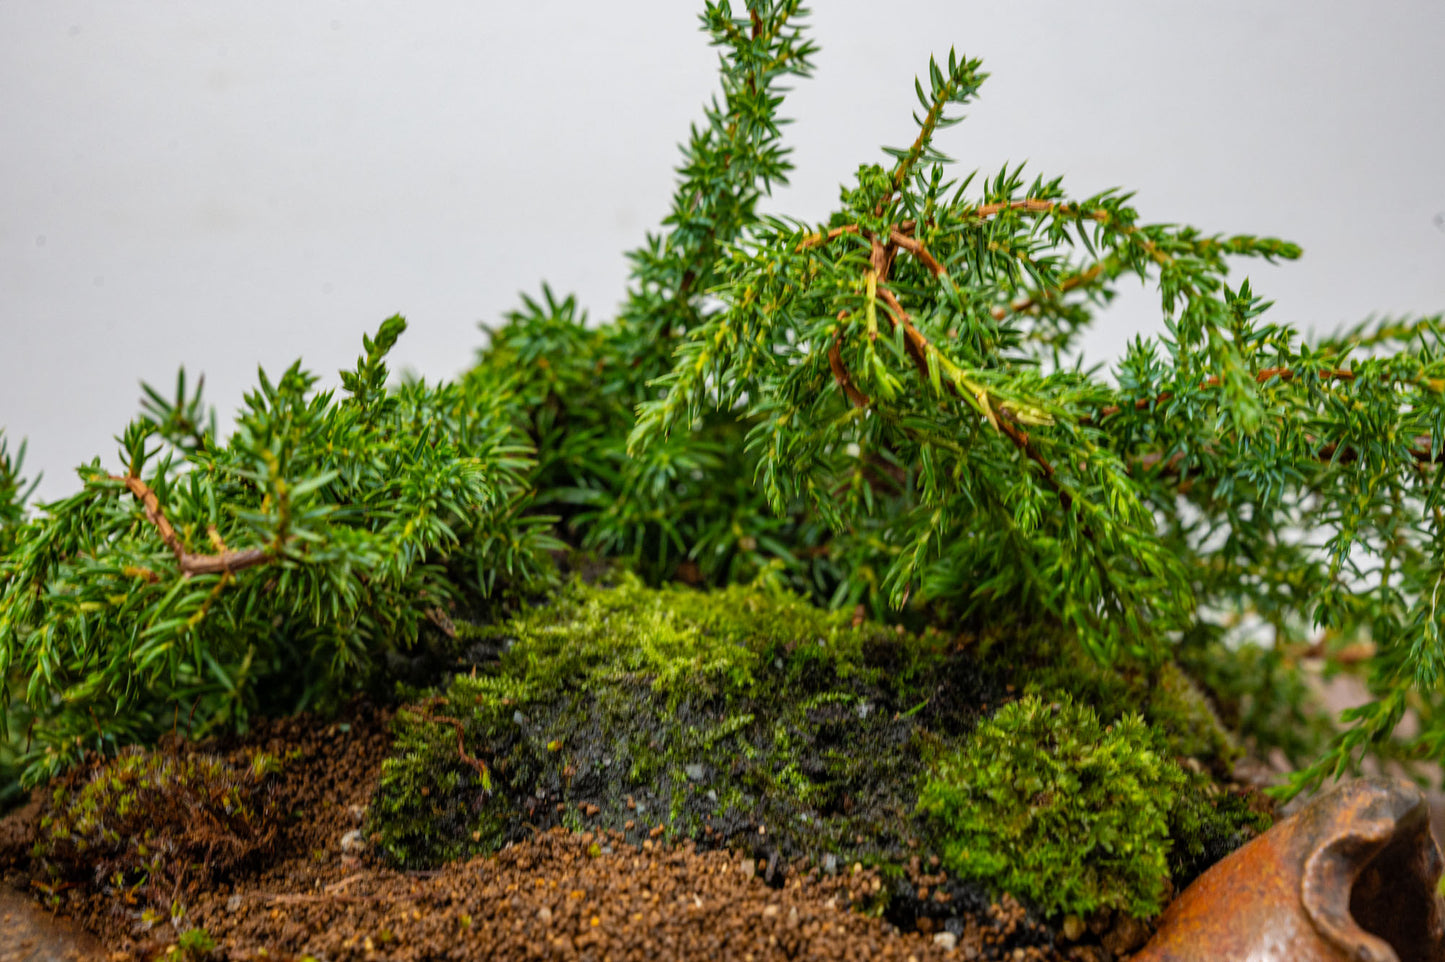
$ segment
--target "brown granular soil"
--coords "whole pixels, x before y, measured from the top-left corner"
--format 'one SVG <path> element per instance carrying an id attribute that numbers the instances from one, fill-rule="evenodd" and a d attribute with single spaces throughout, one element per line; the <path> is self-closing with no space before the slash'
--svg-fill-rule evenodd
<path id="1" fill-rule="evenodd" d="M 362 871 L 305 893 L 242 892 L 228 907 L 213 899 L 193 914 L 241 956 L 264 946 L 277 953 L 343 960 L 383 957 L 398 960 L 451 959 L 828 959 L 1057 958 L 1048 949 L 1027 948 L 1017 956 L 1013 950 L 1026 934 L 1017 904 L 998 907 L 990 917 L 969 920 L 952 955 L 925 933 L 901 933 L 880 920 L 846 908 L 852 901 L 866 902 L 883 884 L 874 873 L 861 870 L 830 879 L 796 873 L 776 889 L 744 870 L 743 861 L 727 852 L 628 846 L 611 837 L 555 829 L 491 857 L 453 865 L 423 877 Z"/>
<path id="2" fill-rule="evenodd" d="M 261 723 L 242 743 L 206 745 L 203 749 L 239 759 L 258 746 L 287 761 L 271 790 L 281 823 L 263 851 L 230 875 L 151 895 L 151 912 L 98 880 L 71 882 L 58 889 L 28 852 L 39 825 L 40 800 L 0 822 L 0 867 L 12 887 L 38 893 L 37 883 L 50 885 L 49 907 L 73 918 L 105 944 L 108 962 L 138 962 L 163 956 L 186 930 L 204 929 L 216 947 L 209 953 L 177 954 L 176 958 L 363 960 L 524 959 L 850 959 L 1053 960 L 1067 957 L 1052 947 L 1052 936 L 1009 899 L 988 907 L 949 906 L 946 880 L 914 862 L 906 879 L 886 880 L 862 866 L 840 866 L 836 876 L 802 866 L 765 866 L 725 850 L 627 844 L 619 834 L 553 829 L 484 857 L 426 872 L 404 872 L 386 865 L 358 834 L 389 745 L 389 714 L 358 703 L 332 723 L 303 716 Z M 936 908 L 904 932 L 877 915 L 891 884 Z M 152 921 L 161 898 L 186 906 L 177 921 Z"/>

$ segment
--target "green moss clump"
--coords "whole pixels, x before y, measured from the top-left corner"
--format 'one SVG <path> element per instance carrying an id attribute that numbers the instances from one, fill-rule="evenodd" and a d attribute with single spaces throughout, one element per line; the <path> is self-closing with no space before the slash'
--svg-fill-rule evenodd
<path id="1" fill-rule="evenodd" d="M 981 724 L 963 748 L 944 757 L 921 791 L 918 807 L 936 826 L 946 866 L 963 877 L 980 879 L 1028 900 L 1046 912 L 1086 915 L 1100 909 L 1120 908 L 1140 918 L 1158 914 L 1169 889 L 1169 813 L 1189 781 L 1181 768 L 1167 757 L 1159 735 L 1134 714 L 1105 727 L 1092 709 L 1067 699 L 1051 704 L 1031 696 L 1009 704 Z"/>
<path id="2" fill-rule="evenodd" d="M 216 950 L 216 943 L 205 928 L 188 930 L 180 934 L 175 942 L 161 958 L 166 962 L 193 962 L 210 958 Z"/>
<path id="3" fill-rule="evenodd" d="M 32 852 L 58 877 L 99 879 L 118 893 L 143 894 L 154 888 L 160 903 L 168 904 L 175 887 L 184 880 L 212 880 L 268 848 L 275 831 L 266 783 L 280 765 L 274 757 L 257 752 L 242 766 L 217 756 L 165 747 L 154 750 L 129 749 L 103 762 L 90 762 L 57 783 Z"/>

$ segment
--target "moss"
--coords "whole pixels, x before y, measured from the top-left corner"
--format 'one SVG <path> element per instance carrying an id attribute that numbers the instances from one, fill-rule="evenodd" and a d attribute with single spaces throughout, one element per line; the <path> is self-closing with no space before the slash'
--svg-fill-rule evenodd
<path id="1" fill-rule="evenodd" d="M 112 759 L 83 766 L 57 783 L 32 852 L 57 876 L 98 878 L 133 899 L 154 889 L 163 903 L 184 879 L 211 880 L 263 850 L 274 831 L 265 784 L 280 763 L 272 756 L 257 752 L 243 765 L 234 765 L 215 755 L 179 752 L 173 745 L 151 750 L 128 749 Z"/>
<path id="2" fill-rule="evenodd" d="M 1203 691 L 1179 665 L 1169 661 L 1153 669 L 1123 660 L 1112 666 L 1101 665 L 1075 644 L 1055 632 L 1037 629 L 1020 633 L 1000 633 L 984 640 L 981 653 L 997 673 L 1007 673 L 1024 694 L 1033 694 L 1048 702 L 1064 697 L 1093 706 L 1101 717 L 1112 718 L 1139 712 L 1146 722 L 1162 731 L 1170 754 L 1195 759 L 1221 776 L 1227 774 L 1240 752 L 1233 736 L 1221 722 Z"/>
<path id="3" fill-rule="evenodd" d="M 200 929 L 190 929 L 180 934 L 175 942 L 161 958 L 167 962 L 191 962 L 211 958 L 217 946 L 205 928 Z"/>
<path id="4" fill-rule="evenodd" d="M 1146 701 L 1159 725 L 1131 717 L 1105 727 L 1146 684 L 1143 676 L 1112 676 L 1041 637 L 977 639 L 908 633 L 817 609 L 789 594 L 736 587 L 706 593 L 683 588 L 651 590 L 625 574 L 614 585 L 570 583 L 557 597 L 492 627 L 460 629 L 466 658 L 441 694 L 397 714 L 395 746 L 370 809 L 369 830 L 394 862 L 412 869 L 485 852 L 553 825 L 621 831 L 632 843 L 685 838 L 749 852 L 765 866 L 805 859 L 878 866 L 895 887 L 880 898 L 919 913 L 945 910 L 913 897 L 903 866 L 958 839 L 939 826 L 998 823 L 995 808 L 1018 790 L 1006 784 L 979 795 L 959 773 L 974 757 L 979 781 L 1016 753 L 1057 783 L 1054 820 L 1074 834 L 1020 833 L 996 864 L 947 883 L 954 906 L 1004 890 L 1052 907 L 1120 906 L 1146 914 L 1158 905 L 1171 872 L 1181 877 L 1222 854 L 1247 832 L 1248 817 L 1206 793 L 1207 777 L 1186 774 L 1174 758 L 1186 749 L 1219 759 L 1230 747 L 1210 734 L 1217 724 L 1185 676 L 1166 668 Z M 1014 726 L 1017 746 L 983 745 L 1024 708 L 1013 704 L 981 729 L 978 721 L 1013 698 L 1015 686 L 1054 693 L 1073 725 Z M 1051 866 L 1041 890 L 1007 866 Z M 458 726 L 465 751 L 488 765 L 491 790 L 458 750 Z M 1066 684 L 1083 693 L 1078 699 L 1059 691 Z"/>
<path id="5" fill-rule="evenodd" d="M 457 676 L 431 707 L 398 715 L 396 750 L 385 765 L 370 825 L 385 851 L 399 863 L 416 867 L 491 849 L 534 828 L 557 824 L 618 829 L 641 841 L 659 825 L 666 836 L 742 845 L 769 859 L 829 854 L 873 864 L 900 852 L 912 836 L 912 790 L 925 766 L 924 731 L 955 738 L 970 729 L 981 705 L 1004 694 L 940 634 L 908 635 L 872 623 L 854 626 L 847 614 L 821 611 L 790 594 L 737 587 L 707 593 L 681 588 L 653 590 L 624 575 L 613 588 L 572 583 L 550 605 L 533 608 L 500 626 L 463 631 L 475 671 Z M 465 739 L 490 765 L 494 792 L 459 757 L 453 728 L 438 715 L 464 723 Z"/>
<path id="6" fill-rule="evenodd" d="M 1255 805 L 1262 804 L 1260 797 L 1233 791 L 1221 791 L 1203 775 L 1194 775 L 1185 789 L 1178 794 L 1169 815 L 1169 832 L 1172 844 L 1169 856 L 1170 877 L 1176 891 L 1180 891 L 1216 862 L 1269 827 L 1274 819 Z"/>
<path id="7" fill-rule="evenodd" d="M 1156 734 L 1135 714 L 1105 728 L 1093 710 L 1067 699 L 1050 704 L 1032 696 L 1007 705 L 980 726 L 964 747 L 944 757 L 919 794 L 919 808 L 936 827 L 945 865 L 962 876 L 986 880 L 1001 889 L 1025 898 L 1049 913 L 1089 914 L 1101 909 L 1120 908 L 1142 918 L 1159 912 L 1168 886 L 1168 813 L 1187 780 L 1182 770 L 1168 758 Z"/>

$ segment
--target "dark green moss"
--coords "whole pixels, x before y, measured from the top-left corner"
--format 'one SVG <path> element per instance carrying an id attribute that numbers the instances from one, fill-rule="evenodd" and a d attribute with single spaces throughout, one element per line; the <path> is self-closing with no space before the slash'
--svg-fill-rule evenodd
<path id="1" fill-rule="evenodd" d="M 1177 797 L 1169 815 L 1169 832 L 1172 843 L 1169 855 L 1170 878 L 1176 891 L 1182 890 L 1210 866 L 1270 826 L 1273 818 L 1251 804 L 1263 801 L 1234 791 L 1221 791 L 1203 775 L 1195 775 Z"/>
<path id="2" fill-rule="evenodd" d="M 1093 707 L 1101 718 L 1113 718 L 1136 712 L 1163 734 L 1170 755 L 1192 758 L 1219 775 L 1226 775 L 1240 752 L 1233 736 L 1219 720 L 1209 700 L 1186 672 L 1172 661 L 1152 668 L 1121 659 L 1112 666 L 1101 665 L 1070 640 L 1042 626 L 1025 632 L 1002 632 L 984 639 L 980 645 L 980 655 L 995 673 L 1008 675 L 1021 692 L 1052 702 L 1064 696 Z"/>
<path id="3" fill-rule="evenodd" d="M 399 863 L 417 866 L 490 849 L 533 828 L 556 824 L 618 829 L 641 841 L 659 824 L 667 836 L 741 845 L 768 858 L 821 857 L 877 862 L 900 855 L 914 836 L 912 810 L 916 785 L 936 744 L 967 732 L 982 707 L 1005 693 L 940 634 L 908 635 L 872 623 L 853 627 L 847 615 L 820 611 L 794 596 L 735 587 L 707 593 L 678 588 L 655 591 L 627 577 L 612 589 L 572 584 L 550 605 L 532 609 L 503 626 L 466 632 L 477 672 L 454 678 L 440 704 L 398 716 L 396 749 L 371 810 L 384 849 Z M 437 716 L 463 720 L 468 745 L 483 746 L 495 791 L 485 792 L 476 772 L 458 759 L 454 731 Z"/>

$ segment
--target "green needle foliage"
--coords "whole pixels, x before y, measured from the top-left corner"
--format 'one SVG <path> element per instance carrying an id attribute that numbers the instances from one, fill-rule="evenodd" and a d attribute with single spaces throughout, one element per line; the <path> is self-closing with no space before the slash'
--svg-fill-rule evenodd
<path id="1" fill-rule="evenodd" d="M 9 451 L 4 432 L 0 430 L 0 557 L 13 547 L 16 531 L 25 518 L 25 506 L 39 479 L 27 484 L 21 474 L 25 451 L 25 443 L 21 444 L 13 455 Z"/>
<path id="2" fill-rule="evenodd" d="M 815 45 L 801 37 L 799 0 L 751 5 L 746 19 L 734 20 L 726 3 L 708 3 L 701 20 L 720 56 L 721 97 L 707 107 L 704 123 L 691 130 L 663 235 L 651 235 L 632 255 L 632 288 L 616 322 L 590 329 L 572 297 L 559 302 L 547 288 L 540 301 L 529 299 L 491 337 L 471 377 L 494 385 L 522 374 L 523 427 L 537 445 L 539 502 L 562 517 L 571 538 L 583 547 L 625 559 L 655 582 L 679 574 L 687 580 L 717 584 L 753 578 L 777 556 L 795 561 L 790 549 L 822 532 L 800 531 L 794 520 L 774 518 L 751 482 L 752 466 L 743 446 L 743 426 L 728 416 L 660 441 L 645 454 L 629 454 L 625 445 L 636 405 L 654 395 L 649 382 L 669 370 L 674 342 L 716 312 L 707 295 L 717 284 L 718 255 L 757 217 L 756 206 L 773 184 L 784 183 L 791 165 L 780 142 L 782 81 L 808 75 Z"/>
<path id="3" fill-rule="evenodd" d="M 182 374 L 173 402 L 148 389 L 147 410 L 119 437 L 122 474 L 109 473 L 97 460 L 79 470 L 83 489 L 17 529 L 15 547 L 0 559 L 0 680 L 15 683 L 31 713 L 27 781 L 59 772 L 89 748 L 108 752 L 181 723 L 197 736 L 223 724 L 243 724 L 251 713 L 330 702 L 369 683 L 389 652 L 410 648 L 428 623 L 447 627 L 449 606 L 495 589 L 499 579 L 520 581 L 539 573 L 538 554 L 553 545 L 544 516 L 522 517 L 529 448 L 513 433 L 509 394 L 468 395 L 460 385 L 414 383 L 388 393 L 384 357 L 406 326 L 399 316 L 383 323 L 353 371 L 342 371 L 343 395 L 314 391 L 315 378 L 296 363 L 274 382 L 261 371 L 259 388 L 247 395 L 232 435 L 223 445 L 204 424 L 199 394 L 189 394 Z"/>
<path id="4" fill-rule="evenodd" d="M 1354 769 L 1366 754 L 1405 761 L 1440 757 L 1444 732 L 1440 590 L 1445 528 L 1441 507 L 1442 317 L 1378 321 L 1313 340 L 1264 318 L 1268 304 L 1229 272 L 1241 259 L 1290 260 L 1300 251 L 1287 241 L 1145 222 L 1119 190 L 1075 199 L 1061 181 L 1006 168 L 993 177 L 955 176 L 934 141 L 985 82 L 980 62 L 952 54 L 927 66 L 911 141 L 860 167 L 826 223 L 807 224 L 759 209 L 791 170 L 782 137 L 784 84 L 812 70 L 799 0 L 750 0 L 739 17 L 727 2 L 706 2 L 701 22 L 720 53 L 721 90 L 687 140 L 665 229 L 632 254 L 632 288 L 616 320 L 590 326 L 575 301 L 544 290 L 495 330 L 473 369 L 456 382 L 386 389 L 383 359 L 402 322 L 387 321 L 335 398 L 298 367 L 253 392 L 224 445 L 183 385 L 174 401 L 156 397 L 121 437 L 121 469 L 81 468 L 83 491 L 24 521 L 16 472 L 0 452 L 0 669 L 32 719 L 31 777 L 59 769 L 81 751 L 154 735 L 179 702 L 201 732 L 274 704 L 325 701 L 367 682 L 388 651 L 409 647 L 450 603 L 536 577 L 544 548 L 565 543 L 620 559 L 650 582 L 764 582 L 910 624 L 1034 620 L 1106 663 L 1160 672 L 1172 657 L 1228 683 L 1242 718 L 1298 717 L 1297 657 L 1362 649 L 1373 697 L 1295 778 L 1293 791 Z M 1156 290 L 1167 334 L 1137 340 L 1107 369 L 1082 363 L 1079 340 L 1125 282 Z M 1234 623 L 1258 624 L 1272 641 L 1271 680 L 1256 684 L 1226 668 Z M 1419 722 L 1408 739 L 1395 734 L 1407 711 Z"/>
<path id="5" fill-rule="evenodd" d="M 951 179 L 932 139 L 980 89 L 980 63 L 951 54 L 916 85 L 921 111 L 911 146 L 888 150 L 890 165 L 863 164 L 828 222 L 818 226 L 764 217 L 722 255 L 714 296 L 725 306 L 688 331 L 657 398 L 642 402 L 630 442 L 635 453 L 721 412 L 746 424 L 758 482 L 779 514 L 803 502 L 834 531 L 847 532 L 885 515 L 892 552 L 882 583 L 893 606 L 913 601 L 985 619 L 1016 610 L 1053 620 L 1102 661 L 1131 657 L 1158 665 L 1181 637 L 1210 633 L 1215 612 L 1255 614 L 1287 644 L 1316 626 L 1335 639 L 1372 638 L 1371 681 L 1379 700 L 1349 714 L 1355 724 L 1293 782 L 1298 788 L 1350 769 L 1369 745 L 1387 742 L 1408 707 L 1427 722 L 1405 754 L 1436 757 L 1445 728 L 1434 725 L 1443 658 L 1438 590 L 1445 536 L 1436 459 L 1441 441 L 1441 317 L 1377 324 L 1311 344 L 1292 328 L 1262 320 L 1267 304 L 1228 277 L 1231 258 L 1293 259 L 1300 250 L 1285 241 L 1145 223 L 1117 190 L 1071 200 L 1058 178 L 1027 180 L 1018 167 L 981 182 Z M 1077 340 L 1127 276 L 1158 290 L 1167 336 L 1136 339 L 1108 376 L 1077 361 Z M 878 460 L 896 467 L 903 480 L 880 487 L 868 469 Z"/>

